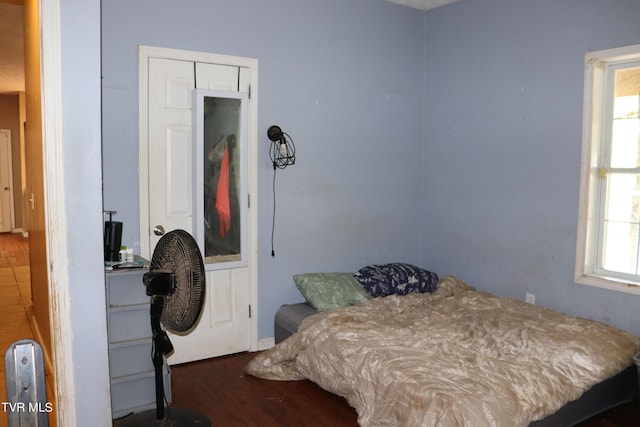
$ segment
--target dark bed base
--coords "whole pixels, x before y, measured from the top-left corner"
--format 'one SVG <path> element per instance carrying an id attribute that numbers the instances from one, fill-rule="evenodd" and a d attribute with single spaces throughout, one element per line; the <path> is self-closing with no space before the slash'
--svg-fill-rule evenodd
<path id="1" fill-rule="evenodd" d="M 274 330 L 275 343 L 277 344 L 296 332 L 299 326 L 304 319 L 310 315 L 316 313 L 316 310 L 306 302 L 302 303 L 282 305 L 275 315 Z"/>
<path id="2" fill-rule="evenodd" d="M 617 375 L 601 383 L 597 384 L 585 393 L 578 399 L 568 403 L 555 413 L 541 420 L 531 423 L 528 427 L 566 427 L 573 426 L 615 406 L 638 399 L 639 374 L 637 365 L 632 365 Z M 284 340 L 297 331 L 298 327 L 304 318 L 317 312 L 307 303 L 299 303 L 281 306 L 275 317 L 275 340 L 276 344 Z"/>
<path id="3" fill-rule="evenodd" d="M 638 374 L 636 366 L 632 365 L 617 375 L 597 384 L 583 394 L 579 399 L 569 402 L 555 413 L 541 420 L 531 423 L 528 427 L 542 427 L 573 426 L 609 409 L 634 400 L 638 399 Z"/>

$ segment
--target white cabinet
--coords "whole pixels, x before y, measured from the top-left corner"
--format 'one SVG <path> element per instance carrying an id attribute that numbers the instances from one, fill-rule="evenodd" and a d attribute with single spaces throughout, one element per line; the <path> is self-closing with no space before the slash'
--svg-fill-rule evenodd
<path id="1" fill-rule="evenodd" d="M 152 358 L 152 335 L 150 323 L 150 299 L 147 295 L 143 280 L 144 273 L 148 271 L 148 263 L 145 263 L 145 268 L 140 268 L 106 271 L 106 288 L 108 335 L 112 413 L 113 419 L 156 407 L 155 390 L 155 374 Z M 170 371 L 165 359 L 164 378 L 165 400 L 171 403 Z"/>

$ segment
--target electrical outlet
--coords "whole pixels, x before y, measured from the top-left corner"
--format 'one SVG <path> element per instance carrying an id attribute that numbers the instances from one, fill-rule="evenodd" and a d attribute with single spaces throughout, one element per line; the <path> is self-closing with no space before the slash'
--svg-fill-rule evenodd
<path id="1" fill-rule="evenodd" d="M 535 305 L 535 294 L 530 293 L 526 293 L 525 296 L 525 302 L 530 304 Z"/>

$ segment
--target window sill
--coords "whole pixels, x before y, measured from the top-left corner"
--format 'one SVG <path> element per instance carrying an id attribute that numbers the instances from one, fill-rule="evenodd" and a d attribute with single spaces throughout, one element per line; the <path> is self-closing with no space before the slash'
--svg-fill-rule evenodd
<path id="1" fill-rule="evenodd" d="M 616 278 L 591 275 L 587 274 L 584 274 L 575 278 L 576 283 L 584 285 L 587 285 L 630 294 L 640 295 L 640 283 Z"/>

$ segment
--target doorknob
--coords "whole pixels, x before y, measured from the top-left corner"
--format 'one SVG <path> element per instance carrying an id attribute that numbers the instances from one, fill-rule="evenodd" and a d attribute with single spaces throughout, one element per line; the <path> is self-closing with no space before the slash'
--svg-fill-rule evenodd
<path id="1" fill-rule="evenodd" d="M 163 226 L 161 225 L 156 225 L 153 230 L 154 234 L 157 236 L 161 236 L 165 234 L 165 230 Z"/>

